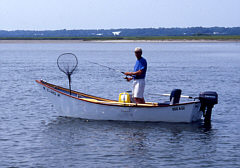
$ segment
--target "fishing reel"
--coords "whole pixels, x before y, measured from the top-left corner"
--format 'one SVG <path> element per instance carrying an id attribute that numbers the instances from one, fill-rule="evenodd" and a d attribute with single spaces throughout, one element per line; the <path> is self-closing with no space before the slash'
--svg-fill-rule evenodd
<path id="1" fill-rule="evenodd" d="M 129 78 L 127 75 L 124 79 L 126 79 L 128 82 L 132 80 L 132 77 Z"/>
<path id="2" fill-rule="evenodd" d="M 124 72 L 120 72 L 126 76 L 123 78 L 126 79 L 128 82 L 132 80 L 132 76 L 130 75 L 125 75 L 126 74 Z"/>
<path id="3" fill-rule="evenodd" d="M 128 82 L 132 80 L 132 77 L 128 75 L 127 75 L 123 78 L 126 79 Z"/>

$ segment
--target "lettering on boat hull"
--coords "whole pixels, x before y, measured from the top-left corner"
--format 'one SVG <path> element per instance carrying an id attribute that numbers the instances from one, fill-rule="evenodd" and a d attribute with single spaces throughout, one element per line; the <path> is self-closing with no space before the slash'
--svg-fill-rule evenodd
<path id="1" fill-rule="evenodd" d="M 59 94 L 52 90 L 47 88 L 47 90 L 44 86 L 43 89 L 52 94 L 56 96 L 60 97 L 60 94 Z"/>
<path id="2" fill-rule="evenodd" d="M 185 106 L 180 106 L 178 107 L 174 107 L 173 106 L 172 111 L 181 111 L 185 110 Z"/>

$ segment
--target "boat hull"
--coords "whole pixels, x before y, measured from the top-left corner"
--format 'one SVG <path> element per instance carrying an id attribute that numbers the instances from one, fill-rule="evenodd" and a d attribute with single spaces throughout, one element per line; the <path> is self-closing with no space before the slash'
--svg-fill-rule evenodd
<path id="1" fill-rule="evenodd" d="M 65 93 L 55 89 L 39 81 L 37 81 L 44 95 L 48 97 L 57 110 L 60 116 L 72 117 L 79 118 L 97 120 L 106 120 L 129 121 L 157 122 L 185 122 L 190 123 L 201 119 L 202 113 L 200 110 L 201 103 L 198 101 L 191 102 L 174 105 L 160 106 L 149 106 L 145 107 L 139 106 L 125 106 L 109 104 L 93 103 L 94 102 L 85 101 L 80 98 Z"/>

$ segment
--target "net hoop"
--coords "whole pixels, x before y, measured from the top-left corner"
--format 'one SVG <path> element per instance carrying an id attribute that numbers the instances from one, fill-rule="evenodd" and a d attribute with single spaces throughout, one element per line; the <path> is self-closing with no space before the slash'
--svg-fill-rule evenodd
<path id="1" fill-rule="evenodd" d="M 60 71 L 61 71 L 67 75 L 69 82 L 69 86 L 70 94 L 71 96 L 71 76 L 76 69 L 78 65 L 78 60 L 76 56 L 72 53 L 66 53 L 62 54 L 58 57 L 57 62 L 58 67 Z"/>
<path id="2" fill-rule="evenodd" d="M 71 76 L 72 74 L 76 69 L 78 65 L 78 60 L 75 54 L 71 53 L 64 53 L 60 55 L 57 60 L 57 64 L 59 69 L 68 76 Z M 70 63 L 73 65 L 68 65 L 70 64 L 69 60 L 73 62 Z"/>

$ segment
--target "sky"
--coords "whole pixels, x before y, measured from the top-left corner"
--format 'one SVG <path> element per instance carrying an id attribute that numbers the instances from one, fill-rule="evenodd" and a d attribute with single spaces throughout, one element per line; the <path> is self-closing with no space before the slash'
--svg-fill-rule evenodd
<path id="1" fill-rule="evenodd" d="M 198 27 L 196 26 L 209 27 L 217 26 L 224 27 L 240 27 L 240 0 L 0 0 L 0 30 L 34 30 L 79 29 L 106 29 L 129 28 L 153 28 L 164 27 L 168 28 L 175 27 Z"/>

